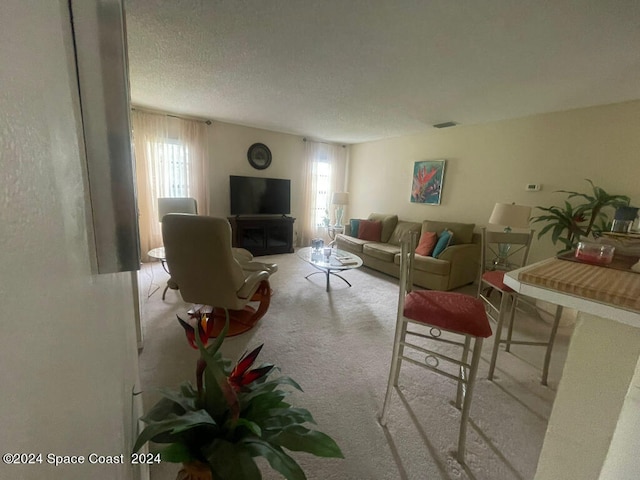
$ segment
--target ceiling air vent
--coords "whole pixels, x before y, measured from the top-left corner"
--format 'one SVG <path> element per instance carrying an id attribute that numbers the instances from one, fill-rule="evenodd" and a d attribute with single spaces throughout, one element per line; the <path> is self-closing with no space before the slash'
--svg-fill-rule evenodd
<path id="1" fill-rule="evenodd" d="M 433 125 L 434 128 L 445 128 L 452 127 L 458 125 L 458 123 L 451 121 L 447 122 L 445 122 Z"/>

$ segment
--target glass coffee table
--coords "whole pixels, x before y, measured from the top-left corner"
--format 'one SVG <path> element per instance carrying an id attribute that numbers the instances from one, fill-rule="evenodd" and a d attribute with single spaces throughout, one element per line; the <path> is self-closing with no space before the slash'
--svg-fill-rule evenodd
<path id="1" fill-rule="evenodd" d="M 338 277 L 351 287 L 351 284 L 344 278 L 336 272 L 359 268 L 363 263 L 361 258 L 349 252 L 337 249 L 328 248 L 324 248 L 317 251 L 310 247 L 306 247 L 297 251 L 297 255 L 302 259 L 317 269 L 319 271 L 313 272 L 304 278 L 308 278 L 312 275 L 322 273 L 326 274 L 326 291 L 330 290 L 330 279 L 331 275 Z M 325 251 L 330 252 L 330 255 L 325 256 Z"/>

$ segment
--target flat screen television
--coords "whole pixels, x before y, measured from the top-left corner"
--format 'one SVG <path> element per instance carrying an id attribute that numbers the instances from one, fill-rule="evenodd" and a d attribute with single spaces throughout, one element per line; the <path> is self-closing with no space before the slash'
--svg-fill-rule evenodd
<path id="1" fill-rule="evenodd" d="M 291 213 L 291 181 L 288 179 L 280 179 L 256 177 L 236 176 L 231 175 L 230 178 L 230 211 L 231 215 L 262 215 L 266 214 L 275 215 L 283 215 Z"/>

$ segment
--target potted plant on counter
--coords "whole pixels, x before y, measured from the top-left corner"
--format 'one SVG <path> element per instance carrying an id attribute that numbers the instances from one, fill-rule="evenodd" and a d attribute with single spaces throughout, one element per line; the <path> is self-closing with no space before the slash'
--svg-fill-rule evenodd
<path id="1" fill-rule="evenodd" d="M 263 478 L 254 458 L 263 456 L 272 467 L 289 480 L 301 480 L 307 478 L 300 466 L 285 450 L 307 452 L 317 456 L 344 458 L 340 448 L 329 436 L 306 426 L 315 422 L 310 412 L 303 408 L 296 408 L 284 400 L 291 391 L 282 387 L 290 387 L 302 391 L 301 387 L 292 379 L 286 376 L 269 376 L 278 369 L 272 364 L 262 364 L 252 369 L 262 345 L 242 357 L 232 369 L 230 361 L 224 359 L 219 351 L 228 329 L 228 316 L 223 331 L 210 346 L 206 346 L 212 324 L 205 314 L 198 318 L 197 329 L 178 318 L 185 330 L 190 344 L 199 350 L 201 355 L 196 368 L 196 388 L 186 381 L 178 391 L 162 389 L 163 398 L 141 419 L 146 425 L 134 444 L 134 451 L 138 451 L 148 441 L 167 445 L 158 452 L 164 461 L 183 463 L 184 467 L 178 474 L 179 480 L 257 480 Z"/>
<path id="2" fill-rule="evenodd" d="M 609 216 L 606 210 L 607 207 L 616 208 L 629 205 L 630 197 L 622 195 L 611 195 L 588 179 L 585 180 L 591 185 L 592 190 L 591 194 L 562 190 L 555 192 L 568 194 L 563 206 L 542 207 L 538 205 L 536 208 L 546 213 L 532 218 L 532 222 L 548 222 L 538 233 L 538 239 L 549 232 L 551 233 L 551 239 L 554 245 L 560 243 L 563 247 L 559 253 L 563 253 L 574 249 L 582 237 L 587 238 L 591 235 L 598 235 L 603 231 L 610 230 L 607 224 Z M 570 199 L 583 199 L 583 202 L 575 206 L 570 203 Z"/>

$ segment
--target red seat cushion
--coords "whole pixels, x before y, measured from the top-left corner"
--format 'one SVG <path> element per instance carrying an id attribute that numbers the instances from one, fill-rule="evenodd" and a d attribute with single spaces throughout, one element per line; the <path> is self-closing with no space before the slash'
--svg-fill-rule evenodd
<path id="1" fill-rule="evenodd" d="M 415 321 L 463 334 L 486 338 L 492 335 L 491 328 L 486 315 L 483 302 L 474 297 L 460 293 L 424 290 L 410 292 L 405 299 L 404 316 Z"/>
<path id="2" fill-rule="evenodd" d="M 504 278 L 505 272 L 495 270 L 497 271 L 490 271 L 486 272 L 482 275 L 482 279 L 490 285 L 495 288 L 508 293 L 512 293 L 515 291 L 504 283 Z"/>

